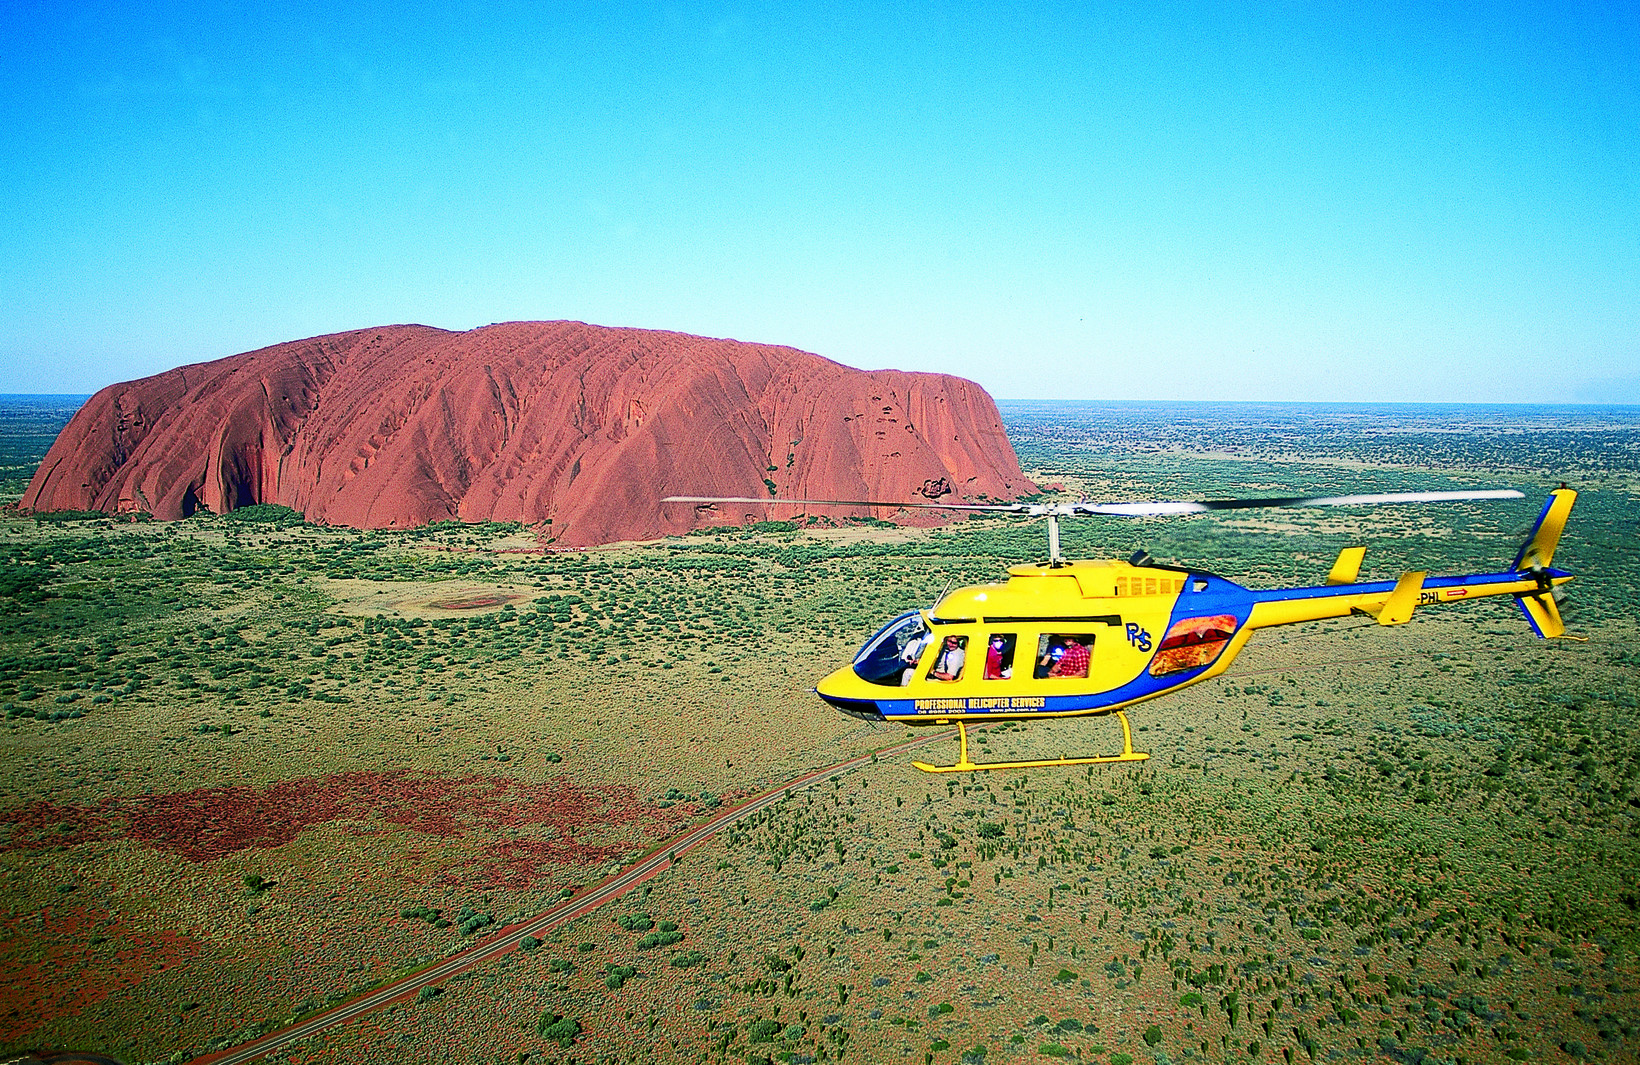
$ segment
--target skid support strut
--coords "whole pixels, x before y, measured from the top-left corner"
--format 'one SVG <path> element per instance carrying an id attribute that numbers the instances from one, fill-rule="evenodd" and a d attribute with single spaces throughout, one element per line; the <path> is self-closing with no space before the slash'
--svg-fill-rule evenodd
<path id="1" fill-rule="evenodd" d="M 980 763 L 976 763 L 970 760 L 965 723 L 959 720 L 960 759 L 955 765 L 937 766 L 914 760 L 913 765 L 920 770 L 932 773 L 964 772 L 971 771 L 1130 762 L 1148 759 L 1149 753 L 1133 751 L 1129 723 L 1122 711 L 1114 711 L 1122 726 L 1123 738 L 1123 751 L 1118 755 Z"/>

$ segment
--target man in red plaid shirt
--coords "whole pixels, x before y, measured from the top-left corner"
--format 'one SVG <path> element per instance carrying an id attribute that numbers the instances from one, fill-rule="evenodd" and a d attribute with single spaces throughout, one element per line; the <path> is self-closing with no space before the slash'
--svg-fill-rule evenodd
<path id="1" fill-rule="evenodd" d="M 1080 642 L 1082 637 L 1066 635 L 1064 651 L 1049 673 L 1049 677 L 1068 677 L 1085 678 L 1088 674 L 1090 658 L 1090 650 Z"/>

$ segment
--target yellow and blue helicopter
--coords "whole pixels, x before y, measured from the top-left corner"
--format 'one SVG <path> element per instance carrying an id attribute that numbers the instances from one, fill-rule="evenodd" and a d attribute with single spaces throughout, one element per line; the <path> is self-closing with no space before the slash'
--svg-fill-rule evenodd
<path id="1" fill-rule="evenodd" d="M 1549 566 L 1577 493 L 1565 487 L 1552 491 L 1529 537 L 1508 571 L 1432 577 L 1425 571 L 1404 572 L 1395 581 L 1357 582 L 1365 547 L 1344 547 L 1323 586 L 1254 590 L 1204 570 L 1159 564 L 1140 551 L 1127 560 L 1066 561 L 1060 553 L 1059 520 L 1082 515 L 1151 516 L 1259 508 L 1355 506 L 1522 498 L 1517 490 L 1430 492 L 1147 503 L 957 504 L 668 496 L 665 503 L 901 507 L 1007 513 L 1047 518 L 1048 561 L 1010 567 L 1006 581 L 951 590 L 927 610 L 911 610 L 891 620 L 866 641 L 849 666 L 836 670 L 816 684 L 818 697 L 844 713 L 863 720 L 959 726 L 960 758 L 954 765 L 912 764 L 927 772 L 949 772 L 1139 761 L 1149 754 L 1135 751 L 1124 709 L 1224 673 L 1257 629 L 1355 615 L 1372 615 L 1380 625 L 1403 625 L 1419 607 L 1512 594 L 1536 636 L 1548 638 L 1566 634 L 1553 593 L 1573 576 Z M 969 758 L 966 723 L 1095 715 L 1115 713 L 1123 728 L 1123 752 L 1103 756 L 978 763 Z"/>

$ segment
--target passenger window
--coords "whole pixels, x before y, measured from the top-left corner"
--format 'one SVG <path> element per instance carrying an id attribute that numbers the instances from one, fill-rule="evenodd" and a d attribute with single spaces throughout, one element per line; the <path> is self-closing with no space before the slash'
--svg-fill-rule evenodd
<path id="1" fill-rule="evenodd" d="M 1093 640 L 1092 634 L 1044 634 L 1039 639 L 1038 655 L 1034 675 L 1036 679 L 1055 678 L 1084 678 L 1088 676 Z"/>
<path id="2" fill-rule="evenodd" d="M 1013 665 L 1017 640 L 1016 633 L 992 633 L 987 643 L 985 669 L 983 675 L 985 680 L 1006 680 L 1012 678 Z"/>
<path id="3" fill-rule="evenodd" d="M 950 635 L 944 637 L 927 674 L 927 679 L 948 682 L 960 680 L 965 662 L 967 636 Z"/>
<path id="4" fill-rule="evenodd" d="M 1213 664 L 1234 635 L 1237 627 L 1236 617 L 1229 615 L 1183 619 L 1173 624 L 1166 633 L 1149 668 L 1150 675 L 1161 676 L 1190 670 Z"/>

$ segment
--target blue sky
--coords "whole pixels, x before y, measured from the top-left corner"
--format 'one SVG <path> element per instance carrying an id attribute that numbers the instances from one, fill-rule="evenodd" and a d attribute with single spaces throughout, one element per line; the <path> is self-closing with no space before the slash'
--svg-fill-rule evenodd
<path id="1" fill-rule="evenodd" d="M 852 365 L 958 372 L 1005 398 L 1640 402 L 1640 9 L 1634 5 L 960 4 L 927 5 L 363 4 L 349 8 L 137 2 L 9 5 L 0 29 L 0 392 L 72 392 L 298 337 L 403 321 L 462 329 L 502 320 L 566 318 L 794 345 Z"/>

